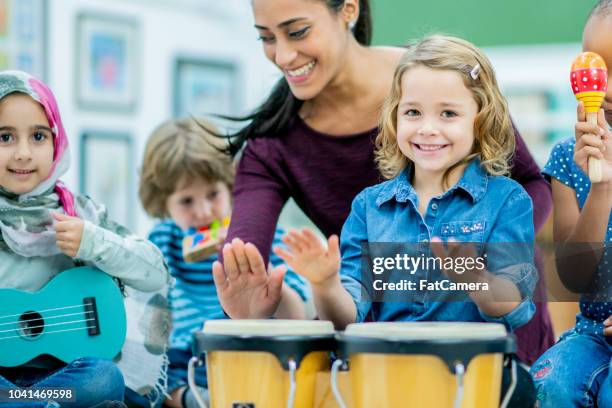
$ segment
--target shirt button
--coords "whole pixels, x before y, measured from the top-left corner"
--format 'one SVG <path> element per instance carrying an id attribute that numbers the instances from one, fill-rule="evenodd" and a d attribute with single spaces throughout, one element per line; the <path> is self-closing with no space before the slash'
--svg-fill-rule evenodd
<path id="1" fill-rule="evenodd" d="M 437 210 L 438 206 L 437 203 L 432 203 L 431 206 L 432 210 Z"/>

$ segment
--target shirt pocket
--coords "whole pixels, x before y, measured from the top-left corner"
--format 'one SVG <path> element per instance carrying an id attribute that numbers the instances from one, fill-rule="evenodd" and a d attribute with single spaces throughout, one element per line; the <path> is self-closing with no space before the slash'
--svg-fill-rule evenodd
<path id="1" fill-rule="evenodd" d="M 484 220 L 474 220 L 472 221 L 456 221 L 441 224 L 440 233 L 444 241 L 446 241 L 451 238 L 457 241 L 464 242 L 482 242 L 486 228 L 486 224 Z"/>

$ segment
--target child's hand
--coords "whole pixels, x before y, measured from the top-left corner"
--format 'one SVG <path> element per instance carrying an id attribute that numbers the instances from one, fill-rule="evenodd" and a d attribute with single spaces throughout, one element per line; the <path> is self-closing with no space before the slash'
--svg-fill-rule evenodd
<path id="1" fill-rule="evenodd" d="M 500 316 L 508 314 L 520 304 L 521 300 L 521 295 L 516 285 L 509 280 L 502 278 L 498 278 L 485 267 L 480 267 L 475 261 L 472 268 L 468 268 L 463 261 L 463 266 L 460 271 L 456 265 L 455 270 L 443 270 L 443 273 L 456 283 L 488 283 L 488 290 L 477 290 L 468 292 L 470 297 L 482 312 L 489 316 Z M 432 238 L 431 248 L 434 255 L 442 259 L 450 257 L 456 260 L 460 258 L 469 259 L 476 259 L 478 255 L 473 243 L 460 243 L 456 241 L 447 242 L 447 248 L 440 238 Z"/>
<path id="2" fill-rule="evenodd" d="M 286 271 L 286 264 L 275 267 L 269 264 L 267 270 L 259 250 L 251 243 L 246 244 L 238 238 L 234 238 L 231 243 L 223 245 L 223 265 L 218 261 L 213 262 L 213 277 L 221 305 L 227 314 L 233 319 L 265 319 L 275 314 L 282 299 L 282 292 L 283 282 Z"/>
<path id="3" fill-rule="evenodd" d="M 606 182 L 612 180 L 612 134 L 608 128 L 603 109 L 598 112 L 598 123 L 597 125 L 586 122 L 586 116 L 583 103 L 579 102 L 577 110 L 577 115 L 578 121 L 575 126 L 575 132 L 576 142 L 574 152 L 574 162 L 588 175 L 588 158 L 592 156 L 602 160 L 602 182 Z"/>
<path id="4" fill-rule="evenodd" d="M 603 322 L 604 326 L 604 336 L 612 336 L 612 315 L 611 315 Z"/>
<path id="5" fill-rule="evenodd" d="M 81 243 L 84 227 L 84 223 L 82 219 L 55 212 L 52 212 L 53 217 L 56 221 L 55 226 L 57 247 L 65 254 L 73 258 L 76 257 L 78 251 Z"/>
<path id="6" fill-rule="evenodd" d="M 433 255 L 443 260 L 447 258 L 453 258 L 476 259 L 478 255 L 473 245 L 469 243 L 464 243 L 451 240 L 445 244 L 439 237 L 433 237 L 430 245 Z M 442 272 L 452 280 L 458 283 L 470 283 L 487 282 L 489 273 L 485 268 L 479 269 L 475 266 L 469 269 L 464 265 L 462 270 L 443 270 Z"/>
<path id="7" fill-rule="evenodd" d="M 327 247 L 323 245 L 314 233 L 308 229 L 303 229 L 301 232 L 291 231 L 281 239 L 288 247 L 289 251 L 283 249 L 279 247 L 274 247 L 273 251 L 291 267 L 295 272 L 304 277 L 313 285 L 324 285 L 338 275 L 340 260 L 340 253 L 338 239 L 337 235 L 333 235 L 329 238 Z"/>

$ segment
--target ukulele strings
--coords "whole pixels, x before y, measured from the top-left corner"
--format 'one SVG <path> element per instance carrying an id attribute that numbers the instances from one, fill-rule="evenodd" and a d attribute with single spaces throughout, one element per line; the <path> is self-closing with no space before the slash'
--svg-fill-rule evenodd
<path id="1" fill-rule="evenodd" d="M 30 330 L 40 328 L 55 326 L 64 325 L 69 324 L 86 322 L 95 320 L 95 318 L 88 318 L 90 319 L 77 320 L 65 322 L 56 323 L 48 324 L 44 324 L 37 326 L 31 326 L 25 327 L 22 329 Z M 12 332 L 15 329 L 9 329 L 7 330 L 0 330 L 0 333 Z M 4 338 L 0 337 L 0 340 Z"/>
<path id="2" fill-rule="evenodd" d="M 0 326 L 19 324 L 42 320 L 46 320 L 65 317 L 85 314 L 89 313 L 93 313 L 94 312 L 90 310 L 88 311 L 80 312 L 67 314 L 55 315 L 54 316 L 36 317 L 29 319 L 25 320 L 21 320 L 10 322 L 4 323 L 0 323 Z"/>
<path id="3" fill-rule="evenodd" d="M 0 326 L 11 325 L 17 325 L 30 322 L 51 319 L 55 319 L 78 315 L 83 315 L 85 318 L 87 314 L 94 313 L 90 310 L 86 310 L 80 312 L 63 314 L 44 317 L 37 317 L 29 319 L 10 322 L 0 323 Z M 86 318 L 86 319 L 55 323 L 38 325 L 39 326 L 23 327 L 16 328 L 18 329 L 32 331 L 30 330 L 52 326 L 59 326 L 94 321 L 96 318 Z M 90 328 L 89 324 L 85 324 L 87 326 L 68 329 L 45 331 L 44 334 L 48 334 L 80 330 L 85 330 Z M 78 305 L 68 306 L 41 310 L 36 312 L 37 313 L 70 309 L 81 307 L 84 307 L 83 303 Z M 15 338 L 22 338 L 24 335 L 15 335 L 13 336 L 8 336 L 0 337 L 0 341 Z M 4 319 L 23 315 L 23 313 L 10 315 L 0 316 L 0 319 Z M 17 329 L 13 328 L 6 330 L 0 330 L 0 333 L 14 332 Z"/>
<path id="4" fill-rule="evenodd" d="M 87 326 L 86 327 L 82 327 L 70 329 L 56 330 L 51 331 L 47 332 L 44 332 L 45 335 L 49 334 L 65 332 L 81 330 L 87 330 L 91 327 Z M 23 336 L 21 335 L 16 335 L 14 336 L 0 337 L 0 340 L 4 340 L 14 338 L 23 338 Z"/>
<path id="5" fill-rule="evenodd" d="M 60 307 L 47 309 L 46 309 L 38 311 L 37 313 L 48 312 L 50 311 L 61 310 L 72 308 L 83 307 L 83 303 L 71 306 Z M 1 316 L 0 315 L 0 319 L 3 319 L 11 317 L 21 316 L 24 313 L 19 313 L 17 314 Z"/>

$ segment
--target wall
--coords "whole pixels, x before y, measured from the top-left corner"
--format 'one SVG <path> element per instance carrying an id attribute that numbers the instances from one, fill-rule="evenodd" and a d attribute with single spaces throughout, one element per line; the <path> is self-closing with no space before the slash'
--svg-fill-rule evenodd
<path id="1" fill-rule="evenodd" d="M 423 1 L 399 0 L 371 0 L 375 20 L 374 31 L 374 42 L 378 44 L 403 44 L 409 39 L 419 37 L 425 34 L 439 31 L 463 37 L 480 46 L 488 46 L 562 43 L 579 41 L 585 19 L 596 0 L 514 0 L 510 1 L 498 0 L 489 1 L 481 0 L 445 0 Z"/>
<path id="2" fill-rule="evenodd" d="M 238 64 L 241 78 L 242 98 L 241 108 L 253 107 L 263 98 L 278 75 L 276 69 L 263 57 L 249 9 L 242 0 L 224 0 L 222 10 L 217 2 L 184 0 L 127 1 L 115 0 L 48 0 L 48 52 L 47 81 L 56 94 L 71 143 L 72 157 L 71 171 L 63 178 L 71 188 L 77 189 L 79 181 L 78 163 L 79 141 L 82 130 L 93 129 L 130 132 L 134 138 L 136 150 L 135 160 L 131 165 L 131 170 L 136 173 L 140 166 L 142 153 L 147 136 L 160 122 L 169 118 L 172 113 L 172 94 L 174 59 L 179 55 L 193 56 L 234 61 Z M 76 22 L 78 14 L 84 11 L 132 18 L 140 22 L 141 57 L 138 105 L 132 114 L 97 112 L 79 109 L 75 95 Z M 132 187 L 133 202 L 137 205 L 135 225 L 137 232 L 145 235 L 152 223 L 142 211 L 136 196 L 137 186 Z M 108 163 L 112 166 L 112 158 L 108 158 Z"/>

